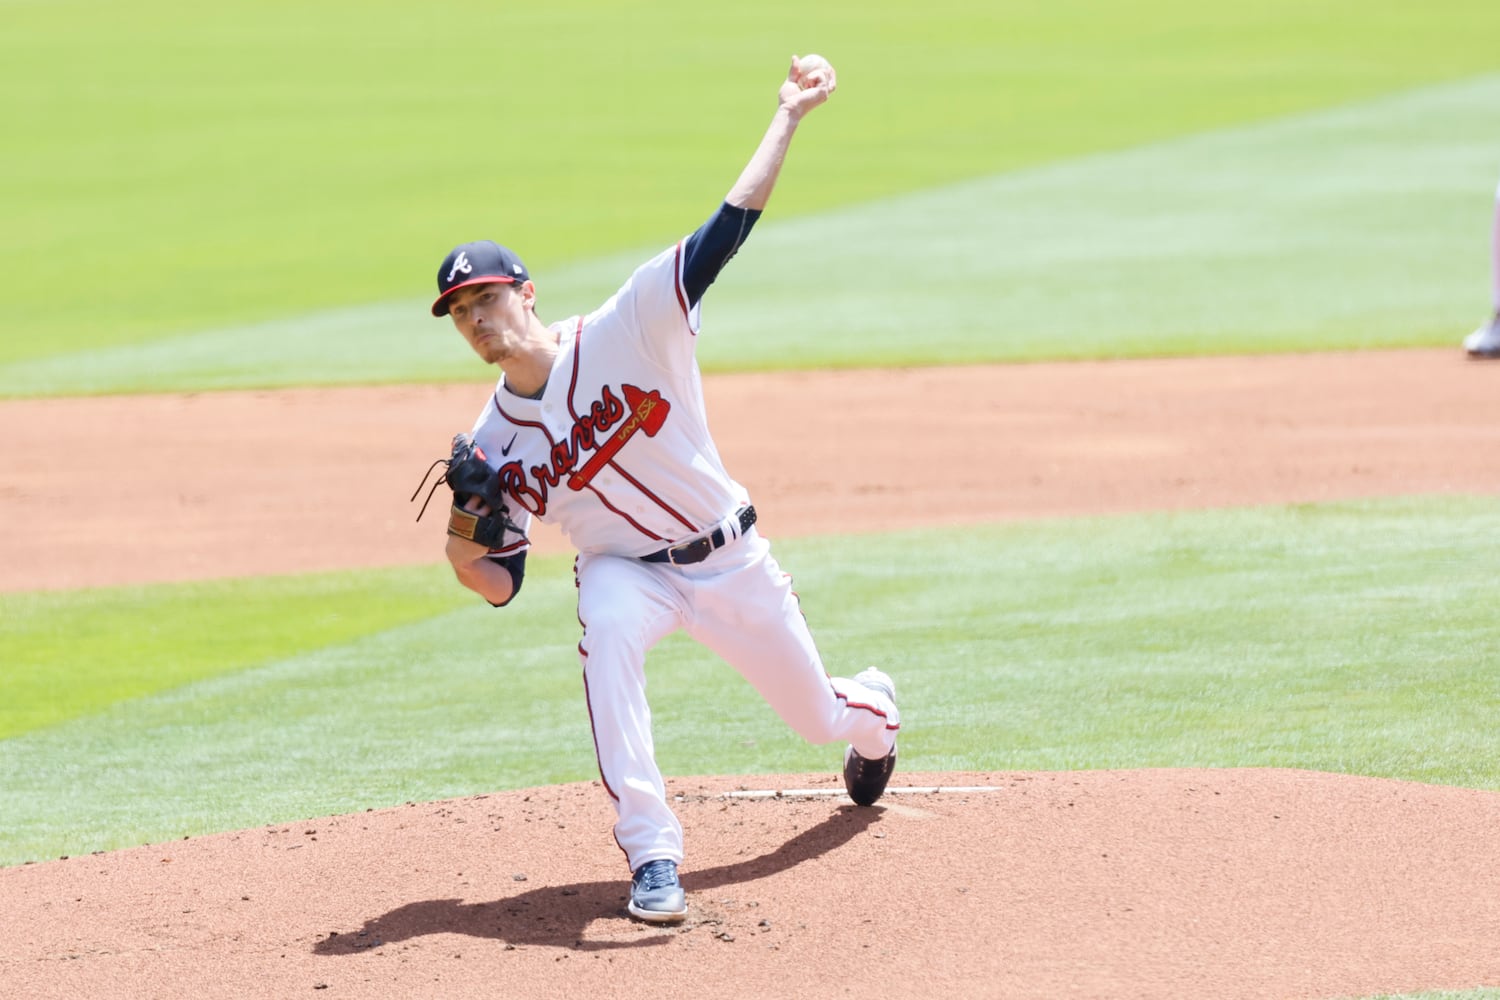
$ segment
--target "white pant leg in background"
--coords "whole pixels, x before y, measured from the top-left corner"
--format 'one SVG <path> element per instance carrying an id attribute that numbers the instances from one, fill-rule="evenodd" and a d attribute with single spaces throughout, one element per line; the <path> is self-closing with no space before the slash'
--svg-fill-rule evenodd
<path id="1" fill-rule="evenodd" d="M 769 552 L 769 543 L 754 530 L 699 564 L 678 569 L 687 601 L 686 630 L 736 669 L 792 729 L 811 743 L 850 742 L 861 755 L 874 760 L 884 756 L 893 748 L 900 715 L 887 698 L 847 678 L 829 678 L 788 577 Z"/>
<path id="2" fill-rule="evenodd" d="M 1492 302 L 1496 315 L 1500 315 L 1500 186 L 1497 187 L 1492 224 L 1491 254 Z"/>

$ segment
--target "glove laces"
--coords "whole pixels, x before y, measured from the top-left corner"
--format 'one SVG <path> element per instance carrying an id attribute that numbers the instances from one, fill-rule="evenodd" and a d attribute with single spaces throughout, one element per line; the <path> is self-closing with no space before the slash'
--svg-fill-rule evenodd
<path id="1" fill-rule="evenodd" d="M 437 488 L 447 482 L 447 468 L 450 464 L 450 460 L 440 458 L 430 465 L 412 496 L 409 502 L 414 502 L 421 489 L 427 482 L 433 470 L 439 465 L 445 465 L 445 470 L 434 482 L 415 520 L 420 520 Z"/>

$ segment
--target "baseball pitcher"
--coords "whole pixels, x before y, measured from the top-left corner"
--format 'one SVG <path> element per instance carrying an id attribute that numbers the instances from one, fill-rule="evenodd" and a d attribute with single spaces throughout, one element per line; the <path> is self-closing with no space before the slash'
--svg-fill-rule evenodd
<path id="1" fill-rule="evenodd" d="M 844 777 L 851 799 L 866 806 L 880 798 L 894 767 L 899 718 L 892 679 L 873 667 L 847 679 L 827 675 L 792 588 L 758 531 L 750 495 L 727 473 L 709 430 L 696 354 L 702 297 L 748 236 L 766 205 L 798 124 L 836 90 L 836 72 L 821 56 L 793 57 L 768 130 L 726 198 L 697 230 L 640 265 L 616 293 L 592 312 L 548 324 L 538 317 L 539 291 L 522 260 L 507 247 L 485 240 L 455 246 L 439 266 L 433 316 L 447 316 L 479 357 L 501 369 L 498 381 L 469 433 L 455 436 L 445 476 L 454 493 L 446 552 L 459 581 L 497 607 L 508 605 L 522 588 L 532 519 L 558 524 L 578 553 L 575 563 L 583 686 L 602 783 L 616 810 L 614 835 L 632 873 L 629 913 L 654 924 L 680 921 L 687 904 L 677 871 L 684 858 L 683 830 L 668 804 L 654 752 L 644 666 L 649 649 L 681 628 L 737 669 L 796 732 L 813 743 L 845 742 Z"/>

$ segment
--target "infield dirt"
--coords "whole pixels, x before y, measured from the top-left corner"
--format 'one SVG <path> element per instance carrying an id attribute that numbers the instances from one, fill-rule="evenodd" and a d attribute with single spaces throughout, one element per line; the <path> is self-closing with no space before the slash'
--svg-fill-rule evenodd
<path id="1" fill-rule="evenodd" d="M 690 919 L 678 929 L 644 928 L 622 912 L 626 880 L 603 793 L 591 783 L 426 803 L 0 869 L 0 995 L 23 997 L 870 997 L 1325 998 L 1500 985 L 1500 871 L 1493 863 L 1500 794 L 1278 769 L 1027 774 L 897 774 L 897 787 L 988 786 L 988 792 L 893 794 L 872 810 L 849 806 L 832 775 L 759 776 L 754 788 L 829 791 L 835 795 L 721 798 L 750 779 L 673 778 L 687 835 Z M 708 378 L 709 413 L 728 466 L 750 490 L 770 537 L 1023 518 L 1430 493 L 1500 494 L 1500 363 L 1468 363 L 1457 350 Z M 408 498 L 423 470 L 472 419 L 487 390 L 483 385 L 0 402 L 9 466 L 0 482 L 0 590 L 48 589 L 438 561 L 443 518 L 414 523 Z M 89 476 L 109 502 L 80 495 L 80 470 L 58 455 L 90 455 Z M 539 549 L 561 551 L 561 539 L 540 535 Z"/>

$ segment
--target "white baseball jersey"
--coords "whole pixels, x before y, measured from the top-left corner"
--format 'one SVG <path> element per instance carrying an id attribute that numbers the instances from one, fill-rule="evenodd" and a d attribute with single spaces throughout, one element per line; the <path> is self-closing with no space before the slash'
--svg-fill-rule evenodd
<path id="1" fill-rule="evenodd" d="M 524 534 L 532 517 L 560 526 L 578 552 L 641 556 L 710 527 L 749 500 L 746 491 L 727 474 L 709 433 L 694 342 L 698 332 L 699 308 L 689 304 L 682 282 L 682 242 L 639 267 L 620 290 L 593 313 L 551 325 L 560 335 L 560 348 L 541 399 L 521 398 L 506 389 L 503 374 L 472 432 L 512 499 L 512 518 Z M 529 544 L 522 538 L 507 540 L 497 554 L 514 554 Z"/>

